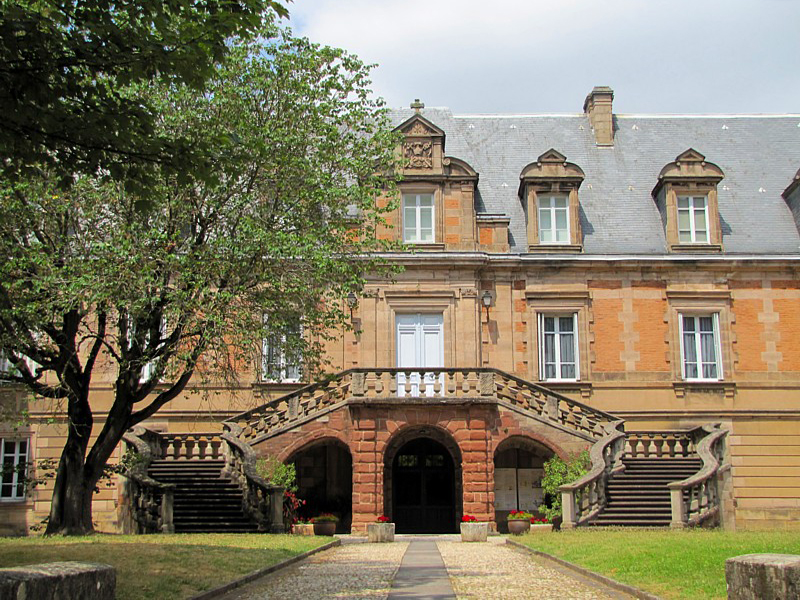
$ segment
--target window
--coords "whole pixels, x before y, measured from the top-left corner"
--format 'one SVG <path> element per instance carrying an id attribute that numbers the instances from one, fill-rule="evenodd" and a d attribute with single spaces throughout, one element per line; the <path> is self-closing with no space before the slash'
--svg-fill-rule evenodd
<path id="1" fill-rule="evenodd" d="M 299 321 L 285 334 L 270 338 L 265 338 L 262 343 L 262 358 L 261 377 L 262 381 L 291 383 L 300 381 L 302 373 L 301 362 L 298 356 L 297 340 L 302 336 L 302 329 Z"/>
<path id="2" fill-rule="evenodd" d="M 21 500 L 25 498 L 25 484 L 27 464 L 28 440 L 18 440 L 0 439 L 0 463 L 2 467 L 0 474 L 0 500 L 6 501 Z"/>
<path id="3" fill-rule="evenodd" d="M 718 313 L 696 315 L 680 314 L 681 338 L 682 375 L 685 380 L 703 380 L 716 381 L 722 379 L 721 357 L 719 330 L 719 316 Z"/>
<path id="4" fill-rule="evenodd" d="M 539 207 L 539 241 L 543 244 L 568 244 L 570 241 L 568 203 L 568 199 L 566 195 L 543 195 L 538 195 Z"/>
<path id="5" fill-rule="evenodd" d="M 540 379 L 547 381 L 575 381 L 579 379 L 579 367 L 577 337 L 577 313 L 561 314 L 545 314 L 538 315 L 539 327 Z"/>
<path id="6" fill-rule="evenodd" d="M 677 204 L 678 212 L 678 231 L 680 243 L 709 243 L 708 216 L 707 196 L 679 196 Z"/>
<path id="7" fill-rule="evenodd" d="M 403 242 L 408 243 L 435 243 L 434 214 L 434 202 L 433 193 L 425 194 L 403 194 Z"/>

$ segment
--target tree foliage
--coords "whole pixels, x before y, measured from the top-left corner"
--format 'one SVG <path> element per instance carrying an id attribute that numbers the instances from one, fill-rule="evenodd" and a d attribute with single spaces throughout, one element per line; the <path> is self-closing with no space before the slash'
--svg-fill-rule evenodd
<path id="1" fill-rule="evenodd" d="M 287 16 L 286 6 L 274 0 L 212 0 L 200 2 L 149 0 L 0 0 L 0 125 L 0 152 L 6 177 L 47 166 L 68 180 L 76 172 L 95 173 L 99 168 L 130 179 L 143 175 L 142 164 L 157 161 L 168 165 L 193 160 L 197 169 L 203 169 L 202 150 L 179 137 L 157 135 L 157 113 L 146 98 L 120 93 L 124 86 L 157 80 L 201 89 L 228 52 L 230 39 L 249 39 L 276 15 Z"/>
<path id="2" fill-rule="evenodd" d="M 591 461 L 588 449 L 568 456 L 566 461 L 555 455 L 544 463 L 544 475 L 542 479 L 542 488 L 550 502 L 539 507 L 539 511 L 552 522 L 562 517 L 562 497 L 558 487 L 576 481 L 588 472 L 591 467 Z"/>
<path id="3" fill-rule="evenodd" d="M 395 140 L 380 102 L 370 98 L 367 66 L 349 54 L 270 30 L 264 41 L 233 45 L 228 62 L 217 67 L 203 91 L 178 82 L 137 84 L 121 92 L 157 109 L 156 133 L 167 139 L 180 138 L 209 149 L 210 176 L 197 181 L 156 163 L 150 166 L 147 186 L 130 189 L 113 179 L 82 175 L 65 191 L 58 188 L 59 173 L 42 168 L 41 175 L 5 183 L 0 191 L 0 251 L 6 259 L 0 266 L 0 345 L 14 367 L 4 378 L 26 385 L 39 396 L 64 402 L 68 419 L 68 438 L 60 461 L 48 532 L 80 533 L 91 530 L 91 494 L 107 460 L 127 429 L 146 419 L 183 391 L 192 377 L 253 377 L 255 358 L 262 338 L 285 339 L 291 352 L 304 356 L 309 372 L 320 366 L 321 345 L 332 330 L 348 322 L 341 301 L 351 291 L 359 292 L 366 272 L 383 269 L 373 252 L 387 247 L 373 235 L 382 215 L 376 209 L 375 197 L 391 191 L 383 174 L 393 169 Z M 113 402 L 104 421 L 96 425 L 92 382 L 113 387 Z M 295 327 L 301 319 L 307 335 L 299 338 L 283 335 Z"/>

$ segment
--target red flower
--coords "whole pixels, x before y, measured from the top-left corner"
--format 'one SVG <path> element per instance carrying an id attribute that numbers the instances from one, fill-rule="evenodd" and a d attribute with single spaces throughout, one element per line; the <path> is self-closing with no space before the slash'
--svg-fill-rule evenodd
<path id="1" fill-rule="evenodd" d="M 377 522 L 381 523 L 385 523 L 389 522 L 389 518 L 384 515 L 382 515 L 377 518 Z"/>
<path id="2" fill-rule="evenodd" d="M 468 514 L 464 514 L 461 520 L 463 522 L 477 522 L 477 518 L 474 516 Z"/>

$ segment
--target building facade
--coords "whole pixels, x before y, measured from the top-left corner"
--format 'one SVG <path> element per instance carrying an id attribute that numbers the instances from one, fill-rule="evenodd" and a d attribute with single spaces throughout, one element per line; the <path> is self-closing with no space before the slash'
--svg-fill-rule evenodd
<path id="1" fill-rule="evenodd" d="M 720 463 L 728 474 L 718 482 L 719 521 L 736 528 L 791 528 L 800 518 L 800 116 L 663 116 L 614 114 L 611 89 L 595 88 L 586 99 L 583 114 L 454 116 L 448 109 L 426 109 L 419 103 L 393 113 L 406 165 L 396 206 L 379 235 L 402 242 L 404 251 L 389 256 L 405 269 L 392 280 L 371 279 L 351 309 L 354 328 L 326 347 L 336 375 L 324 382 L 304 388 L 296 368 L 265 348 L 270 360 L 238 389 L 223 388 L 214 397 L 185 394 L 155 416 L 147 426 L 183 448 L 199 447 L 205 433 L 227 429 L 259 455 L 295 463 L 307 517 L 328 510 L 342 517 L 341 529 L 359 531 L 385 513 L 404 531 L 453 531 L 463 513 L 500 524 L 510 509 L 536 509 L 544 500 L 540 483 L 543 461 L 594 447 L 622 420 L 628 455 L 639 442 L 652 455 L 672 452 L 704 424 L 727 432 Z M 57 457 L 64 437 L 63 424 L 49 421 L 33 407 L 30 424 L 3 432 L 3 462 Z M 41 519 L 49 510 L 47 484 L 25 495 L 4 475 L 2 505 L 8 531 L 21 531 Z M 112 481 L 98 494 L 94 512 L 101 529 L 118 530 L 125 491 Z M 99 379 L 97 398 L 112 393 Z"/>

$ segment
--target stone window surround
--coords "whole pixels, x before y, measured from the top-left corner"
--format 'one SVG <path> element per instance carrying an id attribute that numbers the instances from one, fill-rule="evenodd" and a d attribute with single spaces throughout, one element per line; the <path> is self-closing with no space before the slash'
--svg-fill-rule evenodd
<path id="1" fill-rule="evenodd" d="M 669 355 L 672 368 L 673 386 L 678 397 L 683 397 L 688 391 L 703 389 L 724 393 L 727 397 L 733 397 L 735 390 L 733 378 L 732 324 L 734 320 L 731 303 L 731 293 L 727 290 L 690 291 L 686 290 L 667 290 L 668 316 Z M 717 314 L 719 329 L 718 333 L 720 355 L 717 362 L 721 367 L 722 378 L 718 380 L 685 380 L 682 375 L 681 332 L 681 318 L 682 314 L 697 315 Z"/>
<path id="2" fill-rule="evenodd" d="M 566 291 L 529 291 L 525 293 L 528 310 L 528 321 L 533 324 L 533 332 L 528 359 L 533 368 L 533 380 L 547 382 L 547 386 L 559 387 L 580 388 L 582 393 L 590 391 L 586 382 L 590 379 L 589 360 L 590 353 L 589 344 L 590 335 L 589 322 L 589 308 L 590 296 L 588 291 L 564 290 Z M 577 314 L 577 325 L 576 338 L 578 373 L 579 377 L 578 381 L 560 380 L 545 380 L 540 370 L 540 350 L 539 314 L 547 315 L 556 313 L 562 314 L 571 313 Z"/>
<path id="3" fill-rule="evenodd" d="M 550 149 L 538 157 L 537 161 L 526 166 L 520 176 L 519 196 L 523 202 L 527 216 L 528 252 L 563 252 L 578 253 L 582 251 L 582 234 L 580 226 L 578 191 L 585 177 L 583 171 L 577 165 L 567 162 L 565 156 L 554 149 Z M 566 195 L 568 199 L 568 217 L 569 243 L 553 243 L 541 244 L 539 237 L 539 202 L 537 197 L 541 194 Z"/>
<path id="4" fill-rule="evenodd" d="M 705 160 L 705 156 L 691 148 L 676 157 L 675 161 L 666 164 L 659 174 L 657 183 L 652 192 L 653 199 L 664 205 L 662 216 L 665 220 L 665 234 L 669 252 L 721 252 L 723 248 L 721 228 L 719 215 L 717 187 L 724 177 L 723 171 L 716 165 Z M 708 242 L 681 242 L 678 233 L 678 196 L 705 196 L 708 233 Z"/>

